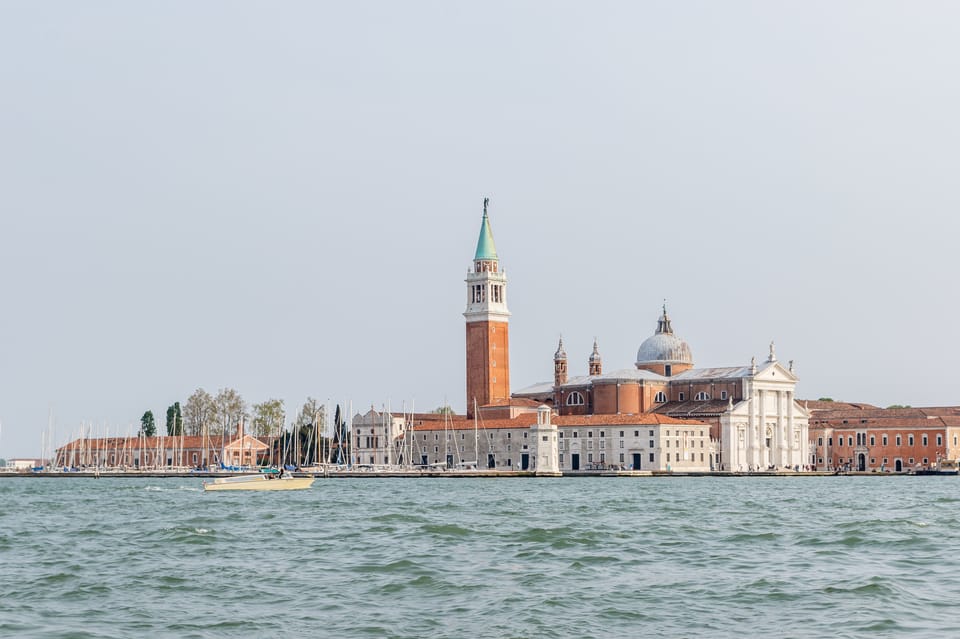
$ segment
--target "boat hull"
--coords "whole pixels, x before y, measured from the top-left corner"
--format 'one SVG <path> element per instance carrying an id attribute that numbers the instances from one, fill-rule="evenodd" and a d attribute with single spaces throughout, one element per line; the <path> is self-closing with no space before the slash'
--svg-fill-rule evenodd
<path id="1" fill-rule="evenodd" d="M 267 491 L 300 490 L 310 488 L 315 480 L 311 477 L 302 477 L 270 479 L 263 475 L 243 476 L 223 478 L 218 478 L 211 482 L 203 482 L 204 491 Z"/>

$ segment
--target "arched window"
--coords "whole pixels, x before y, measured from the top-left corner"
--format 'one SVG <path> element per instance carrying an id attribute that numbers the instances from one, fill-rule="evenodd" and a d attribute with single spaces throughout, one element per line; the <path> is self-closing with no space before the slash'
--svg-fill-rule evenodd
<path id="1" fill-rule="evenodd" d="M 704 392 L 701 391 L 696 394 L 695 399 L 697 401 L 706 401 L 710 400 L 710 396 L 708 393 Z"/>
<path id="2" fill-rule="evenodd" d="M 584 405 L 584 396 L 579 392 L 575 391 L 570 393 L 567 397 L 566 405 L 570 406 L 575 406 Z"/>
<path id="3" fill-rule="evenodd" d="M 654 399 L 655 403 L 665 403 L 667 400 L 666 396 L 664 392 L 660 391 L 656 395 Z"/>

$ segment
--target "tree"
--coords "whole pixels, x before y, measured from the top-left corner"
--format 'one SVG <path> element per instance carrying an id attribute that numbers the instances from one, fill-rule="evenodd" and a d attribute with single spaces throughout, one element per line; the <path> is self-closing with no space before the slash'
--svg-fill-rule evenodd
<path id="1" fill-rule="evenodd" d="M 315 399 L 309 396 L 301 409 L 296 421 L 297 426 L 301 427 L 308 426 L 312 427 L 316 425 L 321 435 L 325 429 L 325 406 L 322 405 Z"/>
<path id="2" fill-rule="evenodd" d="M 184 423 L 186 435 L 201 435 L 209 432 L 214 422 L 216 409 L 213 398 L 202 388 L 198 388 L 188 399 L 184 407 Z"/>
<path id="3" fill-rule="evenodd" d="M 227 435 L 232 433 L 236 425 L 247 416 L 247 406 L 237 391 L 231 388 L 219 389 L 217 396 L 213 399 L 214 407 L 214 434 L 219 435 Z"/>
<path id="4" fill-rule="evenodd" d="M 326 419 L 325 406 L 321 404 L 314 398 L 308 397 L 300 410 L 295 423 L 300 434 L 301 444 L 303 452 L 302 458 L 305 464 L 310 465 L 317 463 L 321 460 L 328 459 L 330 447 L 330 439 L 325 437 L 326 425 Z"/>
<path id="5" fill-rule="evenodd" d="M 816 401 L 827 402 L 834 402 L 834 400 L 833 398 L 825 397 L 821 397 Z"/>
<path id="6" fill-rule="evenodd" d="M 152 411 L 148 410 L 143 415 L 141 419 L 141 433 L 148 437 L 152 437 L 156 435 L 156 430 L 155 419 Z"/>
<path id="7" fill-rule="evenodd" d="M 284 416 L 283 400 L 277 399 L 270 399 L 252 406 L 252 413 L 253 435 L 258 437 L 269 436 L 278 432 L 279 428 L 283 424 Z"/>
<path id="8" fill-rule="evenodd" d="M 438 407 L 430 412 L 434 414 L 449 415 L 455 415 L 454 410 L 448 405 L 444 405 L 439 407 Z"/>
<path id="9" fill-rule="evenodd" d="M 909 405 L 894 404 L 889 406 L 888 405 L 887 409 L 902 409 L 911 408 L 911 406 Z"/>
<path id="10" fill-rule="evenodd" d="M 348 463 L 350 458 L 350 433 L 348 428 L 346 422 L 342 420 L 340 407 L 338 403 L 335 410 L 333 431 L 330 454 L 329 458 L 333 463 L 342 464 Z"/>
<path id="11" fill-rule="evenodd" d="M 170 436 L 178 436 L 183 434 L 183 419 L 179 402 L 176 402 L 166 409 L 166 433 Z"/>

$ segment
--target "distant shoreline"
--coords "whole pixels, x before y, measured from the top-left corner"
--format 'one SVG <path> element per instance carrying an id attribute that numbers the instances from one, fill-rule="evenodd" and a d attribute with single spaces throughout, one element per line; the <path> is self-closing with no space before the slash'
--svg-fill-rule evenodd
<path id="1" fill-rule="evenodd" d="M 599 470 L 571 471 L 553 475 L 538 475 L 533 471 L 505 471 L 483 470 L 457 471 L 432 470 L 392 471 L 337 471 L 296 471 L 293 476 L 338 479 L 365 478 L 449 478 L 454 479 L 477 478 L 598 477 L 616 478 L 671 477 L 800 477 L 855 476 L 880 477 L 911 476 L 917 473 L 842 472 L 838 473 L 824 471 L 696 472 Z M 0 472 L 0 478 L 73 478 L 96 479 L 123 478 L 206 478 L 253 474 L 240 472 L 190 472 L 130 471 L 108 472 L 79 471 L 75 472 Z M 950 476 L 944 473 L 939 476 Z"/>

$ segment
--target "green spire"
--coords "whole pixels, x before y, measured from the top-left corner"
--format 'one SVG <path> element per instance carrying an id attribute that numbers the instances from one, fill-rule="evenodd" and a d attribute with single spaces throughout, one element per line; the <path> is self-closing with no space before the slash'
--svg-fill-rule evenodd
<path id="1" fill-rule="evenodd" d="M 489 221 L 487 210 L 489 202 L 489 198 L 485 198 L 482 223 L 476 251 L 475 260 L 498 260 Z"/>

